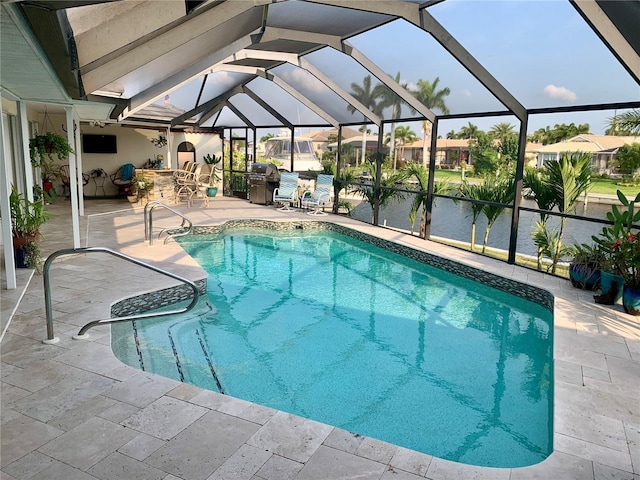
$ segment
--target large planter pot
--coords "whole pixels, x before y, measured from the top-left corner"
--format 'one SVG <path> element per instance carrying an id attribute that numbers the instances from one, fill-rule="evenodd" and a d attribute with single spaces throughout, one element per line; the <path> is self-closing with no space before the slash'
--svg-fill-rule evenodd
<path id="1" fill-rule="evenodd" d="M 570 281 L 574 287 L 589 290 L 593 290 L 595 286 L 600 279 L 600 271 L 584 265 L 575 265 L 571 264 L 569 270 Z"/>
<path id="2" fill-rule="evenodd" d="M 43 184 L 43 189 L 45 193 L 49 193 L 49 192 L 53 187 L 53 182 L 49 181 L 44 181 Z"/>
<path id="3" fill-rule="evenodd" d="M 625 285 L 623 290 L 623 294 L 622 299 L 625 312 L 632 315 L 640 316 L 640 288 L 636 288 L 626 285 Z"/>
<path id="4" fill-rule="evenodd" d="M 218 191 L 218 187 L 208 187 L 207 190 L 207 196 L 210 197 L 214 197 L 216 196 Z"/>
<path id="5" fill-rule="evenodd" d="M 602 271 L 600 276 L 601 294 L 602 295 L 594 296 L 595 302 L 601 304 L 612 305 L 621 300 L 623 294 L 624 278 L 609 271 Z"/>

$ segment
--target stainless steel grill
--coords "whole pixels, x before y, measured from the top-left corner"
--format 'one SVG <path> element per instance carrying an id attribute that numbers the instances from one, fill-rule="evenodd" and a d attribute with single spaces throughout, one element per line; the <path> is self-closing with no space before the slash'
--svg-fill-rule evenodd
<path id="1" fill-rule="evenodd" d="M 279 187 L 280 178 L 280 174 L 276 166 L 272 164 L 258 163 L 253 163 L 251 171 L 248 175 L 250 188 L 249 197 L 251 203 L 262 204 L 266 205 L 273 204 L 273 195 L 275 188 Z"/>

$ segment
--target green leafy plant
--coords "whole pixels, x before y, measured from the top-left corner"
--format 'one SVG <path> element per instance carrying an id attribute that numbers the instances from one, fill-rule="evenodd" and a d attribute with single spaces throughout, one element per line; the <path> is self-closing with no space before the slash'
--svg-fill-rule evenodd
<path id="1" fill-rule="evenodd" d="M 73 150 L 71 146 L 63 136 L 52 132 L 48 132 L 41 135 L 37 135 L 30 139 L 29 144 L 31 162 L 34 167 L 41 167 L 46 158 L 53 163 L 55 155 L 60 160 L 65 160 Z"/>
<path id="2" fill-rule="evenodd" d="M 602 232 L 599 236 L 592 236 L 593 241 L 602 249 L 612 268 L 613 272 L 624 277 L 625 284 L 636 289 L 640 288 L 640 245 L 639 240 L 640 232 L 633 228 L 633 224 L 640 222 L 640 209 L 636 211 L 636 204 L 640 202 L 640 193 L 632 200 L 628 199 L 619 189 L 617 193 L 618 198 L 625 209 L 619 209 L 617 205 L 612 205 L 611 211 L 607 213 L 608 221 L 614 222 L 612 226 L 603 227 Z"/>
<path id="3" fill-rule="evenodd" d="M 221 162 L 222 160 L 222 155 L 219 156 L 208 154 L 204 156 L 203 155 L 203 159 L 206 164 L 211 165 L 215 165 Z"/>
<path id="4" fill-rule="evenodd" d="M 14 238 L 31 237 L 36 237 L 39 233 L 39 228 L 49 219 L 49 215 L 46 211 L 43 199 L 33 201 L 29 201 L 23 194 L 18 193 L 17 189 L 13 185 L 10 197 L 10 209 L 12 220 L 12 233 Z"/>
<path id="5" fill-rule="evenodd" d="M 139 173 L 133 178 L 131 187 L 133 195 L 140 194 L 143 192 L 149 191 L 153 186 L 152 182 L 145 177 L 142 173 Z"/>
<path id="6" fill-rule="evenodd" d="M 14 248 L 23 250 L 24 256 L 24 262 L 26 266 L 40 272 L 41 259 L 40 248 L 40 227 L 49 219 L 49 215 L 45 208 L 44 198 L 41 197 L 37 200 L 31 201 L 22 194 L 18 192 L 15 186 L 12 186 L 12 190 L 9 198 L 11 217 L 11 225 L 13 238 Z"/>
<path id="7" fill-rule="evenodd" d="M 60 167 L 54 163 L 54 162 L 47 158 L 44 158 L 40 163 L 41 175 L 43 182 L 49 182 L 54 180 L 60 177 Z"/>
<path id="8" fill-rule="evenodd" d="M 593 288 L 596 282 L 599 278 L 599 272 L 607 262 L 604 254 L 600 248 L 596 245 L 591 245 L 583 243 L 574 245 L 570 248 L 572 258 L 569 268 L 570 279 L 573 286 L 580 288 Z"/>

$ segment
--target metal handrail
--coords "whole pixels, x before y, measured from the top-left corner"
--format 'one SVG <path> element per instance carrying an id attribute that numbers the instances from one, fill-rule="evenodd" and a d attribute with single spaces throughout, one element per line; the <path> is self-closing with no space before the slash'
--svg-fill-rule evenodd
<path id="1" fill-rule="evenodd" d="M 165 244 L 171 238 L 178 236 L 186 235 L 191 232 L 193 225 L 190 219 L 181 212 L 172 208 L 166 204 L 156 200 L 148 202 L 145 206 L 144 211 L 145 241 L 149 241 L 149 245 L 153 246 L 153 211 L 158 207 L 164 208 L 182 218 L 182 222 L 179 228 L 187 230 L 182 232 L 167 236 L 164 242 Z M 158 240 L 164 232 L 168 229 L 163 229 L 158 236 Z"/>
<path id="2" fill-rule="evenodd" d="M 50 267 L 53 261 L 57 258 L 64 255 L 71 255 L 96 252 L 103 253 L 107 253 L 123 259 L 140 266 L 182 282 L 189 286 L 193 291 L 193 297 L 190 304 L 183 308 L 175 310 L 152 313 L 138 314 L 92 321 L 83 326 L 77 335 L 73 336 L 74 339 L 82 339 L 87 338 L 86 332 L 91 328 L 100 325 L 140 319 L 160 317 L 188 312 L 195 306 L 198 300 L 199 290 L 195 283 L 183 277 L 164 270 L 117 251 L 104 247 L 86 247 L 82 248 L 62 249 L 51 254 L 46 260 L 43 267 L 43 272 L 45 303 L 47 334 L 47 339 L 42 342 L 48 344 L 55 344 L 60 340 L 54 336 L 51 292 L 50 283 Z"/>

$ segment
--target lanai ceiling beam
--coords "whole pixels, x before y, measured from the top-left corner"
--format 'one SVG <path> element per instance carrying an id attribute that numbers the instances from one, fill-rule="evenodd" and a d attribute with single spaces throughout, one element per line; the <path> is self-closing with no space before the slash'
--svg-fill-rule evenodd
<path id="1" fill-rule="evenodd" d="M 136 70 L 181 46 L 185 45 L 230 20 L 260 4 L 265 4 L 270 0 L 255 0 L 251 2 L 235 1 L 223 2 L 194 15 L 187 16 L 169 27 L 156 33 L 149 34 L 128 45 L 119 48 L 87 64 L 80 67 L 83 82 L 86 92 L 92 92 L 101 88 Z"/>
<path id="2" fill-rule="evenodd" d="M 272 107 L 268 104 L 254 92 L 248 87 L 245 85 L 243 88 L 244 93 L 246 94 L 269 113 L 278 120 L 284 125 L 290 129 L 294 128 L 293 124 L 290 122 Z"/>
<path id="3" fill-rule="evenodd" d="M 258 36 L 254 35 L 246 35 L 210 55 L 198 62 L 143 91 L 131 98 L 129 106 L 119 117 L 120 121 L 132 115 L 143 108 L 170 93 L 180 88 L 186 84 L 210 72 L 213 66 L 228 58 L 234 53 L 252 44 L 256 43 Z"/>
<path id="4" fill-rule="evenodd" d="M 403 88 L 392 78 L 382 70 L 373 62 L 349 43 L 345 41 L 342 46 L 341 51 L 350 56 L 375 76 L 414 109 L 430 121 L 433 122 L 437 116 L 433 112 Z"/>
<path id="5" fill-rule="evenodd" d="M 525 107 L 499 82 L 485 69 L 483 65 L 464 48 L 435 18 L 425 11 L 423 9 L 420 13 L 421 17 L 420 22 L 416 26 L 431 34 L 442 46 L 462 64 L 465 68 L 521 121 L 525 121 L 527 114 Z"/>
<path id="6" fill-rule="evenodd" d="M 317 3 L 327 5 L 364 11 L 403 18 L 414 24 L 420 20 L 419 15 L 419 4 L 411 2 L 397 1 L 382 1 L 360 0 L 312 0 L 312 3 Z"/>
<path id="7" fill-rule="evenodd" d="M 229 101 L 228 101 L 224 103 L 228 108 L 250 128 L 255 129 L 256 127 L 244 114 Z"/>
<path id="8" fill-rule="evenodd" d="M 633 77 L 636 82 L 640 83 L 640 53 L 629 42 L 603 9 L 599 2 L 592 0 L 583 0 L 579 1 L 571 0 L 570 2 L 601 39 L 613 54 Z M 633 9 L 640 10 L 640 5 L 636 2 L 611 2 L 611 4 L 607 3 L 603 3 L 606 9 L 621 9 L 610 13 L 615 13 L 624 16 L 626 12 L 622 9 Z M 635 25 L 636 30 L 630 34 L 636 36 L 636 44 L 640 45 L 640 41 L 637 32 L 638 25 Z"/>
<path id="9" fill-rule="evenodd" d="M 213 108 L 218 104 L 226 101 L 234 95 L 243 92 L 242 85 L 239 85 L 210 100 L 183 114 L 173 119 L 171 123 L 172 128 L 174 126 L 180 125 L 187 120 L 201 113 L 206 112 Z"/>
<path id="10" fill-rule="evenodd" d="M 316 49 L 324 46 L 329 46 L 339 50 L 341 45 L 342 40 L 340 36 L 298 30 L 284 29 L 286 28 L 267 27 L 264 32 L 261 39 L 261 43 L 278 40 L 287 40 L 315 44 L 321 47 L 316 47 Z"/>
<path id="11" fill-rule="evenodd" d="M 372 112 L 352 95 L 346 91 L 320 70 L 314 65 L 304 58 L 294 54 L 286 54 L 278 58 L 272 57 L 261 54 L 268 53 L 280 53 L 278 52 L 267 52 L 260 50 L 253 50 L 249 49 L 242 52 L 242 58 L 258 59 L 281 60 L 301 68 L 307 71 L 332 90 L 339 96 L 367 118 L 377 125 L 381 124 L 381 118 Z"/>
<path id="12" fill-rule="evenodd" d="M 337 128 L 340 122 L 326 112 L 320 107 L 311 101 L 282 79 L 270 73 L 266 72 L 264 74 L 264 78 L 273 82 L 307 107 L 334 127 Z"/>
<path id="13" fill-rule="evenodd" d="M 224 107 L 225 103 L 221 102 L 209 110 L 204 112 L 199 119 L 197 123 L 199 127 L 206 123 L 209 119 L 215 115 L 220 113 Z"/>
<path id="14" fill-rule="evenodd" d="M 377 125 L 381 124 L 382 119 L 349 93 L 347 92 L 330 78 L 307 60 L 303 58 L 299 58 L 297 65 L 306 70 L 351 105 L 358 111 L 370 120 Z"/>

